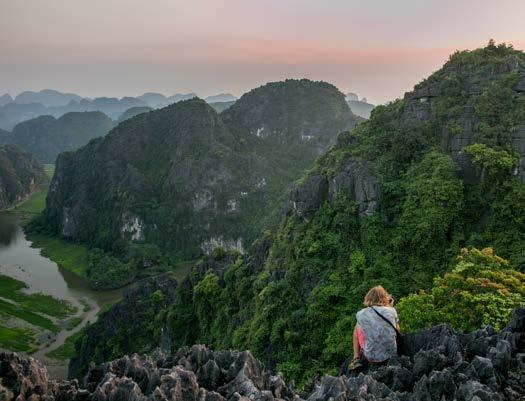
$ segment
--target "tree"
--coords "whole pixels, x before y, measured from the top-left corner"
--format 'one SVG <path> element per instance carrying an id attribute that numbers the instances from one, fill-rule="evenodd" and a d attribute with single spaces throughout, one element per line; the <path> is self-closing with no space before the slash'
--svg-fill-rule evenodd
<path id="1" fill-rule="evenodd" d="M 508 261 L 493 254 L 492 248 L 485 248 L 481 250 L 475 248 L 469 249 L 463 248 L 457 259 L 457 264 L 452 271 L 434 279 L 434 286 L 430 292 L 422 291 L 418 294 L 412 294 L 402 299 L 398 306 L 402 326 L 404 330 L 412 330 L 440 323 L 447 323 L 465 332 L 474 330 L 484 325 L 489 325 L 500 331 L 509 320 L 513 309 L 525 306 L 525 274 L 510 267 Z"/>

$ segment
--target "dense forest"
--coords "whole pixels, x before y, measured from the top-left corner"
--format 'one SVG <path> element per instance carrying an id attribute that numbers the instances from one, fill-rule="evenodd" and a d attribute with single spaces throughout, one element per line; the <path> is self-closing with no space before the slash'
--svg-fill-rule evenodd
<path id="1" fill-rule="evenodd" d="M 282 371 L 302 385 L 317 372 L 334 372 L 351 348 L 351 331 L 365 292 L 376 283 L 385 286 L 400 302 L 401 326 L 410 329 L 447 321 L 466 331 L 487 323 L 499 328 L 508 319 L 512 308 L 524 304 L 525 232 L 525 191 L 523 157 L 525 151 L 525 53 L 492 42 L 485 48 L 454 53 L 446 64 L 402 98 L 374 109 L 369 121 L 339 135 L 336 145 L 316 160 L 315 166 L 297 183 L 281 221 L 259 236 L 246 254 L 217 248 L 197 264 L 190 275 L 170 294 L 159 290 L 144 296 L 151 308 L 147 322 L 133 319 L 135 308 L 128 308 L 129 322 L 107 330 L 104 323 L 112 314 L 107 311 L 77 344 L 77 356 L 72 363 L 74 375 L 86 370 L 89 360 L 102 361 L 133 351 L 145 352 L 159 346 L 160 333 L 169 333 L 171 347 L 200 343 L 219 349 L 249 349 L 270 368 Z M 251 115 L 242 108 L 242 99 L 229 109 L 224 121 L 238 113 L 249 121 Z M 281 138 L 271 130 L 268 135 L 277 144 Z M 58 163 L 70 163 L 68 154 Z M 175 301 L 164 304 L 166 297 Z"/>
<path id="2" fill-rule="evenodd" d="M 100 262 L 92 281 L 122 285 L 131 277 L 141 274 L 141 266 L 157 267 L 166 263 L 191 260 L 218 247 L 236 249 L 243 252 L 264 229 L 277 221 L 287 200 L 286 191 L 313 163 L 316 157 L 324 152 L 334 143 L 339 132 L 355 126 L 359 119 L 350 111 L 342 93 L 330 84 L 305 80 L 289 80 L 268 84 L 249 92 L 221 114 L 198 98 L 180 102 L 162 109 L 140 114 L 119 124 L 105 137 L 94 140 L 76 152 L 65 152 L 59 156 L 45 211 L 29 229 L 63 236 L 111 254 L 111 263 Z M 148 259 L 147 263 L 134 263 L 137 252 Z M 160 262 L 159 251 L 169 258 Z M 128 265 L 118 264 L 119 259 Z"/>

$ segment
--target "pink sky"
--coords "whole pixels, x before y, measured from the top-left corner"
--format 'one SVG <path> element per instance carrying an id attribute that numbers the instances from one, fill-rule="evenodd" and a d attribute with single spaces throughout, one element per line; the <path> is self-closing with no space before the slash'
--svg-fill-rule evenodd
<path id="1" fill-rule="evenodd" d="M 148 0 L 93 0 L 87 1 L 61 0 L 0 0 L 0 93 L 8 92 L 14 95 L 21 91 L 48 88 L 77 93 L 86 96 L 121 96 L 153 91 L 169 94 L 194 91 L 202 96 L 228 91 L 237 95 L 269 81 L 303 77 L 331 82 L 343 91 L 353 91 L 375 103 L 382 103 L 401 96 L 415 84 L 440 67 L 454 50 L 477 48 L 493 38 L 498 42 L 509 42 L 519 49 L 525 48 L 525 1 L 451 0 L 370 0 L 366 2 L 349 0 Z"/>

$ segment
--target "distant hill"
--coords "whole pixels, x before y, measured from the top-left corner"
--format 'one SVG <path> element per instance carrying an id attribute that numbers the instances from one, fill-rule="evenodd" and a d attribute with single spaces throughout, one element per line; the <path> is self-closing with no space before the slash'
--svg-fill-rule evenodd
<path id="1" fill-rule="evenodd" d="M 150 107 L 153 108 L 163 107 L 169 104 L 169 101 L 167 97 L 163 95 L 158 93 L 148 92 L 149 93 L 145 93 L 142 95 L 137 97 L 137 99 L 140 99 Z"/>
<path id="2" fill-rule="evenodd" d="M 146 103 L 149 107 L 153 108 L 157 108 L 164 107 L 170 104 L 178 102 L 183 100 L 187 100 L 197 96 L 195 93 L 177 94 L 167 97 L 165 95 L 157 93 L 149 92 L 137 97 L 139 99 Z"/>
<path id="3" fill-rule="evenodd" d="M 88 143 L 91 139 L 105 135 L 114 125 L 113 121 L 103 113 L 99 112 L 71 112 L 64 115 L 57 119 L 51 116 L 41 116 L 21 123 L 15 126 L 12 133 L 3 135 L 4 143 L 16 144 L 21 149 L 34 155 L 43 163 L 54 163 L 57 156 L 60 152 L 76 149 Z"/>
<path id="4" fill-rule="evenodd" d="M 42 115 L 51 114 L 48 108 L 39 103 L 20 104 L 14 103 L 8 103 L 0 107 L 0 128 L 6 130 L 12 130 L 15 125 L 19 123 Z"/>
<path id="5" fill-rule="evenodd" d="M 13 102 L 13 98 L 8 94 L 5 94 L 0 96 L 0 106 L 3 106 L 4 104 L 11 103 Z"/>
<path id="6" fill-rule="evenodd" d="M 357 101 L 359 100 L 358 95 L 352 92 L 349 92 L 345 94 L 345 97 L 347 101 Z"/>
<path id="7" fill-rule="evenodd" d="M 346 104 L 343 94 L 330 84 L 305 80 L 287 80 L 266 85 L 249 92 L 220 115 L 204 101 L 197 98 L 180 102 L 161 109 L 141 114 L 120 124 L 105 137 L 96 140 L 74 153 L 64 153 L 58 158 L 53 185 L 55 189 L 48 197 L 48 204 L 41 224 L 61 235 L 111 250 L 123 242 L 145 241 L 156 245 L 179 260 L 186 260 L 211 251 L 219 246 L 244 250 L 281 208 L 286 188 L 310 166 L 318 155 L 334 143 L 338 133 L 355 125 L 357 120 Z"/>
<path id="8" fill-rule="evenodd" d="M 353 113 L 363 118 L 368 119 L 370 118 L 371 112 L 375 106 L 369 103 L 362 101 L 356 101 L 350 100 L 352 101 L 347 101 L 348 104 Z"/>
<path id="9" fill-rule="evenodd" d="M 81 98 L 76 95 L 66 94 L 61 94 L 55 91 L 42 91 L 37 93 L 33 92 L 25 92 L 17 97 L 17 99 L 22 99 L 23 103 L 13 102 L 5 103 L 4 105 L 0 102 L 0 129 L 12 130 L 15 125 L 21 122 L 43 115 L 50 115 L 57 118 L 69 112 L 100 111 L 107 115 L 112 119 L 116 120 L 127 110 L 133 107 L 149 107 L 153 108 L 164 107 L 170 104 L 195 97 L 195 93 L 183 94 L 178 94 L 168 97 L 155 93 L 147 93 L 136 98 L 132 97 L 114 98 L 116 97 Z M 31 100 L 47 99 L 48 104 L 52 103 L 54 93 L 58 93 L 61 97 L 58 99 L 65 99 L 69 96 L 70 100 L 66 104 L 54 106 L 47 106 L 39 102 L 27 103 Z M 9 95 L 4 95 L 3 99 L 8 102 L 10 97 Z M 42 92 L 46 93 L 51 92 L 48 96 L 43 96 Z M 57 99 L 55 103 L 60 103 Z"/>
<path id="10" fill-rule="evenodd" d="M 228 93 L 222 93 L 224 94 L 220 94 L 206 97 L 205 101 L 209 103 L 226 102 L 230 102 L 238 100 L 236 99 L 238 98 L 233 95 Z"/>
<path id="11" fill-rule="evenodd" d="M 32 192 L 46 178 L 41 164 L 32 156 L 22 151 L 17 147 L 13 145 L 0 145 L 0 210 L 4 210 L 20 202 Z"/>
<path id="12" fill-rule="evenodd" d="M 141 106 L 143 107 L 133 107 L 127 110 L 123 113 L 120 116 L 117 121 L 117 124 L 121 123 L 121 122 L 133 117 L 139 114 L 145 113 L 150 111 L 154 109 L 153 108 L 145 106 Z"/>
<path id="13" fill-rule="evenodd" d="M 344 95 L 349 106 L 353 113 L 365 119 L 369 119 L 371 114 L 372 110 L 375 106 L 367 102 L 366 98 L 359 99 L 358 94 L 351 92 L 349 92 Z"/>
<path id="14" fill-rule="evenodd" d="M 228 101 L 226 102 L 217 102 L 209 103 L 209 105 L 213 108 L 219 113 L 220 113 L 225 110 L 231 106 L 236 102 L 234 101 Z"/>
<path id="15" fill-rule="evenodd" d="M 192 98 L 197 97 L 197 94 L 192 92 L 193 93 L 181 94 L 176 94 L 169 97 L 168 98 L 169 103 L 167 104 L 172 104 L 180 101 L 192 99 Z"/>
<path id="16" fill-rule="evenodd" d="M 21 93 L 15 97 L 14 102 L 19 104 L 38 103 L 42 104 L 43 106 L 50 107 L 63 106 L 67 105 L 71 101 L 78 101 L 82 100 L 82 97 L 76 94 L 70 93 L 62 93 L 58 91 L 49 89 L 45 89 L 38 92 L 30 91 L 26 91 Z"/>

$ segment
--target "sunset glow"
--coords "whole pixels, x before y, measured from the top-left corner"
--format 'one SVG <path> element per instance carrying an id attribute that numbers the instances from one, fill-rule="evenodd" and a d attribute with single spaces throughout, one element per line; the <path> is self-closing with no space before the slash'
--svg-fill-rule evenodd
<path id="1" fill-rule="evenodd" d="M 114 96 L 137 95 L 147 91 L 156 91 L 166 94 L 194 91 L 203 96 L 220 92 L 231 92 L 237 95 L 266 82 L 292 77 L 304 77 L 332 82 L 343 91 L 353 91 L 375 103 L 382 103 L 400 96 L 424 77 L 441 66 L 452 51 L 482 46 L 492 37 L 498 42 L 511 42 L 517 48 L 524 48 L 525 34 L 522 18 L 525 13 L 525 2 L 505 0 L 495 3 L 491 1 L 375 1 L 365 2 L 332 0 L 324 2 L 291 0 L 247 1 L 231 0 L 222 2 L 203 0 L 191 2 L 160 0 L 152 1 L 122 0 L 79 2 L 62 0 L 50 1 L 0 1 L 1 89 L 14 95 L 21 91 L 48 88 L 76 92 L 86 96 Z M 470 18 L 474 8 L 477 17 Z"/>

